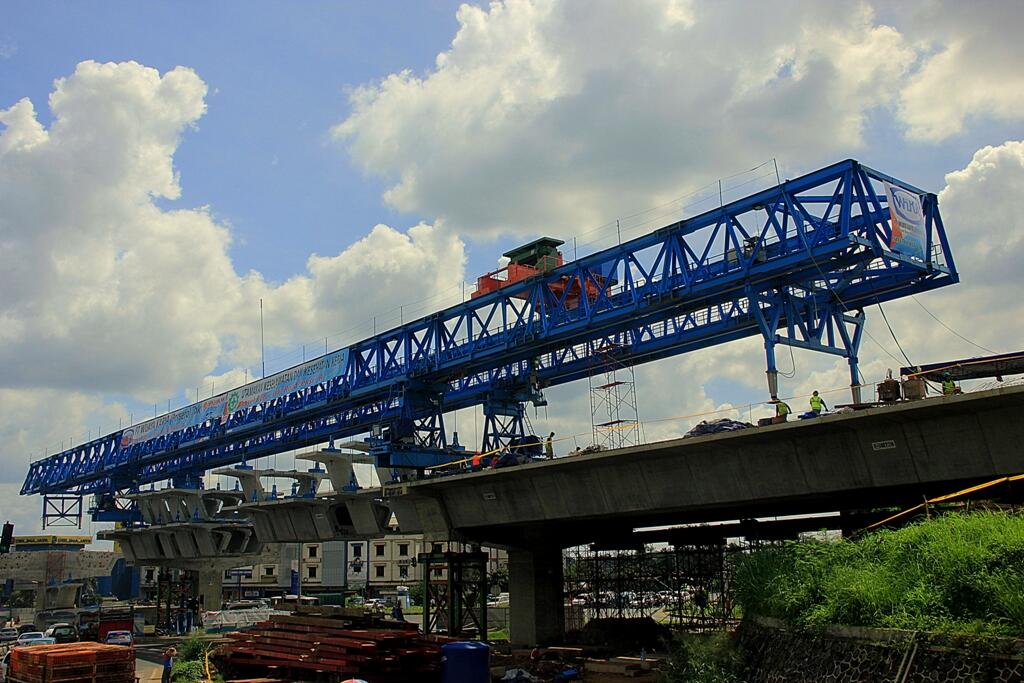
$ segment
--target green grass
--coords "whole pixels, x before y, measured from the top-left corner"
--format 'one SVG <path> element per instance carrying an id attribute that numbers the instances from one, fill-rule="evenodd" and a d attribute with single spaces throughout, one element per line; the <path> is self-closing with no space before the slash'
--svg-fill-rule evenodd
<path id="1" fill-rule="evenodd" d="M 740 657 L 728 633 L 715 633 L 713 634 L 682 634 L 672 643 L 672 651 L 664 677 L 667 683 L 740 683 L 739 673 L 741 667 Z"/>
<path id="2" fill-rule="evenodd" d="M 978 512 L 964 515 L 951 514 L 896 530 L 882 530 L 853 541 L 791 543 L 783 547 L 756 552 L 740 561 L 733 583 L 737 601 L 747 613 L 780 618 L 791 624 L 808 626 L 833 624 L 911 629 L 963 634 L 1024 636 L 1024 517 L 1010 513 Z"/>
<path id="3" fill-rule="evenodd" d="M 509 641 L 509 633 L 507 629 L 496 629 L 494 630 L 489 630 L 487 636 L 487 640 L 492 641 Z"/>

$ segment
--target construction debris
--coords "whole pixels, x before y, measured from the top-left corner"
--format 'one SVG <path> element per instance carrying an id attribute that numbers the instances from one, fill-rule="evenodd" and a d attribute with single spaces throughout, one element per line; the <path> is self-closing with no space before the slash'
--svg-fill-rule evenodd
<path id="1" fill-rule="evenodd" d="M 74 643 L 18 647 L 11 650 L 11 667 L 6 680 L 12 683 L 135 683 L 135 648 L 89 642 Z"/>
<path id="2" fill-rule="evenodd" d="M 741 430 L 753 427 L 753 424 L 738 421 L 727 418 L 722 418 L 716 420 L 706 421 L 702 421 L 695 426 L 684 435 L 684 438 Z"/>
<path id="3" fill-rule="evenodd" d="M 231 642 L 218 646 L 215 657 L 219 667 L 233 674 L 270 676 L 293 680 L 314 679 L 322 675 L 376 673 L 395 676 L 402 680 L 436 673 L 440 670 L 441 646 L 455 639 L 433 636 L 420 636 L 415 624 L 366 616 L 356 610 L 318 608 L 318 614 L 307 609 L 295 614 L 275 614 L 245 631 L 226 634 Z"/>

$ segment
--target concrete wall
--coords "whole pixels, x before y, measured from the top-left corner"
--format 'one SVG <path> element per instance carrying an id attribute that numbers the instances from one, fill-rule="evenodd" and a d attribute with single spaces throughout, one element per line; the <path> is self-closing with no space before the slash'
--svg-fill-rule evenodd
<path id="1" fill-rule="evenodd" d="M 746 621 L 740 629 L 739 647 L 746 668 L 744 680 L 750 683 L 773 683 L 778 680 L 793 683 L 819 683 L 823 681 L 892 681 L 922 683 L 973 683 L 977 681 L 1024 681 L 1024 641 L 1001 638 L 967 637 L 961 638 L 906 631 L 842 627 L 813 630 L 788 629 L 776 620 L 758 619 Z"/>

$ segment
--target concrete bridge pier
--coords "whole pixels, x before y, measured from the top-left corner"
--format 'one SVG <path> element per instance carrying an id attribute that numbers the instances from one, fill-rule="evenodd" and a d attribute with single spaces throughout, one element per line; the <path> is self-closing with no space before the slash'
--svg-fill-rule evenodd
<path id="1" fill-rule="evenodd" d="M 222 595 L 223 575 L 224 569 L 218 566 L 198 570 L 198 587 L 197 596 L 201 596 L 204 609 L 208 611 L 214 611 L 222 609 Z"/>
<path id="2" fill-rule="evenodd" d="M 510 641 L 513 646 L 528 646 L 558 642 L 565 633 L 565 620 L 562 549 L 555 547 L 537 547 L 530 549 L 510 549 L 508 553 L 510 605 Z"/>

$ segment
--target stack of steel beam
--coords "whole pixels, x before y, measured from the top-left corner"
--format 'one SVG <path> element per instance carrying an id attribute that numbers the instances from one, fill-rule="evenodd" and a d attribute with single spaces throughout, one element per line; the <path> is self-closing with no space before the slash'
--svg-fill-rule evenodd
<path id="1" fill-rule="evenodd" d="M 261 622 L 243 632 L 225 634 L 231 641 L 219 647 L 217 653 L 220 665 L 240 673 L 280 676 L 313 677 L 317 674 L 362 674 L 371 672 L 401 676 L 426 676 L 438 672 L 441 659 L 441 645 L 449 639 L 420 636 L 415 624 L 362 617 L 301 614 L 286 615 L 274 614 L 269 621 Z"/>
<path id="2" fill-rule="evenodd" d="M 134 648 L 88 642 L 18 647 L 11 651 L 11 668 L 6 679 L 12 683 L 56 683 L 60 682 L 93 683 L 135 683 L 135 657 Z"/>

